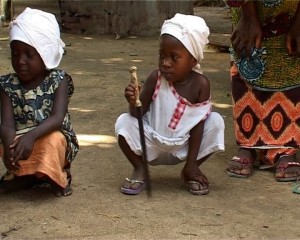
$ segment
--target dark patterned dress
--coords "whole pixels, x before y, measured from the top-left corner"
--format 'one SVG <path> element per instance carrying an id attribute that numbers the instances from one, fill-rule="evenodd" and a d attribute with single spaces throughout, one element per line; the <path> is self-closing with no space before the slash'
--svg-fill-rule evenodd
<path id="1" fill-rule="evenodd" d="M 55 91 L 59 86 L 63 79 L 67 77 L 69 84 L 68 92 L 69 100 L 74 92 L 74 85 L 71 76 L 64 72 L 65 71 L 55 69 L 51 71 L 48 77 L 35 89 L 27 90 L 22 87 L 18 78 L 15 73 L 10 74 L 0 77 L 0 86 L 12 101 L 17 134 L 25 133 L 33 128 L 37 126 L 50 116 L 54 100 L 54 95 Z M 62 125 L 61 130 L 67 141 L 67 146 L 66 158 L 70 163 L 75 157 L 79 148 L 77 139 L 71 123 L 69 112 L 67 112 Z"/>
<path id="2" fill-rule="evenodd" d="M 298 1 L 274 0 L 263 0 L 261 1 L 255 1 L 258 7 L 263 31 L 263 37 L 262 48 L 252 50 L 252 54 L 249 60 L 245 57 L 237 58 L 233 50 L 231 50 L 232 56 L 234 63 L 231 69 L 231 78 L 233 102 L 234 104 L 233 111 L 235 132 L 237 143 L 240 147 L 262 149 L 263 155 L 262 161 L 267 165 L 273 165 L 279 156 L 285 154 L 289 155 L 295 153 L 299 147 L 300 141 L 300 59 L 295 57 L 288 56 L 285 44 L 285 38 L 293 16 L 297 8 Z M 240 18 L 240 6 L 246 1 L 226 1 L 231 7 L 233 26 L 234 28 Z"/>

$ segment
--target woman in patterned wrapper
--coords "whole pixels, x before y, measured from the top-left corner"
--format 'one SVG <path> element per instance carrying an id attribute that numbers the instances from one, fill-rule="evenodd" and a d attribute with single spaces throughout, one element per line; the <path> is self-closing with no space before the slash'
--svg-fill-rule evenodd
<path id="1" fill-rule="evenodd" d="M 78 150 L 78 143 L 70 121 L 70 116 L 68 112 L 68 104 L 74 90 L 72 77 L 63 71 L 56 68 L 62 59 L 64 43 L 60 38 L 59 27 L 54 15 L 37 9 L 26 8 L 10 25 L 10 42 L 12 66 L 15 72 L 0 77 L 1 117 L 0 133 L 1 141 L 0 155 L 8 171 L 0 180 L 0 193 L 5 193 L 31 187 L 39 183 L 45 183 L 50 185 L 57 196 L 69 196 L 73 191 L 70 186 L 71 180 L 70 165 Z"/>
<path id="2" fill-rule="evenodd" d="M 299 148 L 300 142 L 300 59 L 300 1 L 275 0 L 271 1 L 264 0 L 260 1 L 245 0 L 247 1 L 226 1 L 231 8 L 234 31 L 231 37 L 233 63 L 231 69 L 231 80 L 233 101 L 234 105 L 233 109 L 235 133 L 239 150 L 230 162 L 227 168 L 227 173 L 234 177 L 249 177 L 253 171 L 253 164 L 258 160 L 260 169 L 275 168 L 275 180 L 283 182 L 297 180 L 300 174 L 300 164 L 296 157 L 296 153 Z"/>
<path id="3" fill-rule="evenodd" d="M 224 122 L 219 113 L 211 112 L 210 83 L 206 76 L 201 73 L 200 62 L 203 58 L 203 50 L 208 41 L 209 30 L 202 18 L 190 15 L 176 14 L 173 18 L 165 21 L 162 27 L 159 43 L 159 68 L 154 70 L 147 78 L 142 88 L 141 97 L 144 114 L 143 118 L 147 151 L 147 159 L 150 165 L 185 163 L 181 172 L 181 176 L 191 194 L 202 195 L 209 193 L 208 180 L 198 167 L 210 156 L 215 152 L 224 150 Z M 115 126 L 120 148 L 133 167 L 132 176 L 126 179 L 121 188 L 121 193 L 136 195 L 143 189 L 145 177 L 141 154 L 141 147 L 139 138 L 138 123 L 134 106 L 136 87 L 130 83 L 125 90 L 125 96 L 129 104 L 130 113 L 124 113 L 118 118 Z"/>

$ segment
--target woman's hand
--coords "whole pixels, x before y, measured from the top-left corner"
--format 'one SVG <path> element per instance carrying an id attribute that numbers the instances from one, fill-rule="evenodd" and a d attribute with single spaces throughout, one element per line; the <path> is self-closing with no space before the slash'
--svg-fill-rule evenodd
<path id="1" fill-rule="evenodd" d="M 288 32 L 286 38 L 286 47 L 287 51 L 290 56 L 295 56 L 300 57 L 300 15 L 300 3 L 298 3 L 298 8 L 292 21 Z"/>
<path id="2" fill-rule="evenodd" d="M 258 15 L 256 7 L 255 2 L 251 1 L 244 4 L 242 8 L 242 15 L 238 23 L 231 36 L 232 46 L 238 57 L 240 57 L 244 50 L 247 57 L 250 57 L 251 53 L 251 49 L 254 47 L 257 48 L 261 47 L 262 38 L 263 34 L 262 33 L 262 29 Z"/>

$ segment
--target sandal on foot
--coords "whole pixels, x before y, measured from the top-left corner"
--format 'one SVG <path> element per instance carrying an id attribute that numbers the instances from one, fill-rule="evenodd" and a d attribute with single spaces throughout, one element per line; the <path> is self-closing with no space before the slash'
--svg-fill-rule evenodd
<path id="1" fill-rule="evenodd" d="M 231 160 L 228 167 L 227 168 L 227 173 L 230 177 L 245 178 L 249 177 L 252 173 L 253 169 L 253 160 L 245 157 L 242 157 L 234 156 Z M 238 169 L 241 173 L 243 169 L 244 170 L 249 170 L 249 172 L 248 174 L 244 174 L 240 173 L 240 174 L 230 171 L 230 167 L 232 170 Z M 241 168 L 237 168 L 238 164 L 240 167 Z M 231 167 L 230 166 L 231 164 Z"/>
<path id="2" fill-rule="evenodd" d="M 123 186 L 121 188 L 121 192 L 125 194 L 132 195 L 136 195 L 140 193 L 144 188 L 145 186 L 145 182 L 141 180 L 137 180 L 126 178 L 126 180 L 130 185 L 131 186 L 132 184 L 139 183 L 140 186 L 137 189 L 127 188 Z"/>
<path id="3" fill-rule="evenodd" d="M 197 181 L 191 180 L 192 181 L 188 181 L 184 184 L 186 184 L 186 186 L 191 194 L 196 195 L 205 195 L 209 193 L 208 185 L 204 185 Z M 198 190 L 196 190 L 195 191 L 194 186 L 197 186 Z"/>
<path id="4" fill-rule="evenodd" d="M 300 163 L 298 162 L 279 162 L 276 168 L 275 175 L 275 179 L 280 182 L 296 181 L 299 178 L 300 174 Z M 287 171 L 288 168 L 295 168 L 297 169 L 291 172 L 289 172 Z M 287 175 L 294 175 L 292 176 L 285 176 Z"/>

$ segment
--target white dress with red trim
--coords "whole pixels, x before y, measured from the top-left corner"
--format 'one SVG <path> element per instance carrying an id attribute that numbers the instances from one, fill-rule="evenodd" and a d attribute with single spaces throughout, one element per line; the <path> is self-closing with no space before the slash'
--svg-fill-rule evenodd
<path id="1" fill-rule="evenodd" d="M 145 127 L 152 137 L 161 143 L 171 146 L 184 144 L 189 138 L 191 129 L 197 125 L 200 121 L 205 120 L 211 111 L 211 102 L 210 100 L 200 103 L 192 104 L 187 100 L 179 95 L 175 89 L 172 83 L 167 81 L 163 76 L 159 75 L 151 104 L 148 112 L 144 115 Z"/>

